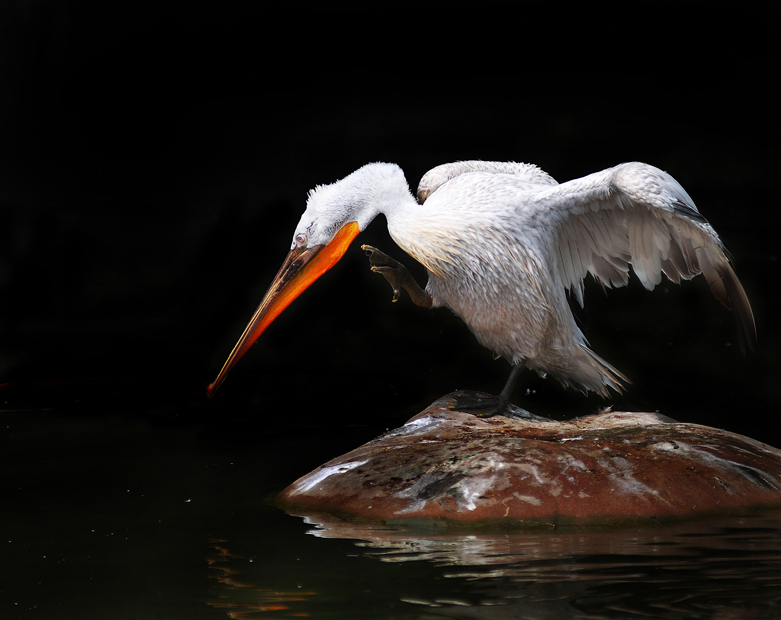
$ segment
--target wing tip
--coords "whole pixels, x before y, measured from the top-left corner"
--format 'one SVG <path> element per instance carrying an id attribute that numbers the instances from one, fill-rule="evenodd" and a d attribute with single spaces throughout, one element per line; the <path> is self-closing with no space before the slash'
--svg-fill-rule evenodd
<path id="1" fill-rule="evenodd" d="M 726 263 L 717 270 L 726 290 L 726 300 L 720 299 L 735 315 L 738 331 L 738 342 L 743 356 L 757 351 L 757 337 L 756 324 L 750 302 L 744 289 L 734 270 L 730 264 Z"/>

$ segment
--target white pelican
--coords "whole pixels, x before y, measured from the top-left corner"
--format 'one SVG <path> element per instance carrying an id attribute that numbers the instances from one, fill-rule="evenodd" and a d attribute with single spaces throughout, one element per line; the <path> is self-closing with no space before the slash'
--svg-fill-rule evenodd
<path id="1" fill-rule="evenodd" d="M 624 375 L 590 350 L 567 302 L 566 290 L 583 306 L 583 280 L 588 272 L 605 287 L 625 286 L 629 279 L 629 264 L 648 290 L 660 283 L 662 272 L 675 284 L 703 273 L 715 297 L 737 314 L 739 342 L 744 351 L 755 347 L 756 333 L 751 307 L 722 242 L 679 183 L 663 171 L 644 163 L 626 163 L 561 184 L 533 164 L 468 161 L 439 165 L 422 177 L 415 201 L 401 169 L 395 164 L 373 162 L 332 184 L 317 187 L 309 193 L 307 205 L 294 234 L 290 253 L 208 392 L 211 397 L 233 367 L 266 328 L 300 293 L 341 258 L 352 241 L 379 214 L 385 215 L 391 237 L 406 253 L 426 267 L 429 281 L 423 291 L 403 266 L 371 246 L 362 246 L 369 254 L 373 269 L 391 282 L 396 302 L 403 287 L 416 304 L 426 307 L 447 307 L 462 318 L 481 344 L 513 364 L 509 381 L 499 396 L 488 401 L 459 403 L 458 409 L 476 410 L 482 416 L 504 411 L 520 370 L 525 367 L 557 378 L 563 385 L 608 396 L 608 388 L 621 392 Z"/>

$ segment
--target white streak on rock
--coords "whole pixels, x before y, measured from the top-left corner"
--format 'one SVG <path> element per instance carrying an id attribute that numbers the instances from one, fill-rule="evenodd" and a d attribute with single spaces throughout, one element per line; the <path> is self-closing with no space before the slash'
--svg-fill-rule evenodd
<path id="1" fill-rule="evenodd" d="M 355 461 L 336 465 L 328 467 L 324 467 L 301 479 L 295 484 L 291 490 L 290 495 L 294 495 L 306 492 L 310 490 L 327 478 L 335 474 L 339 474 L 347 472 L 368 462 L 368 460 Z"/>

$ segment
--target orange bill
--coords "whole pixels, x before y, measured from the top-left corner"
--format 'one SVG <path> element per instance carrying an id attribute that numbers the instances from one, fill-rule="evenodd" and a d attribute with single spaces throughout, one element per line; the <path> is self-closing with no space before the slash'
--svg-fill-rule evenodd
<path id="1" fill-rule="evenodd" d="M 291 250 L 244 331 L 215 380 L 207 389 L 208 396 L 212 397 L 228 374 L 268 326 L 307 288 L 323 274 L 339 261 L 359 232 L 358 222 L 350 222 L 340 229 L 330 243 L 309 248 L 296 248 Z"/>

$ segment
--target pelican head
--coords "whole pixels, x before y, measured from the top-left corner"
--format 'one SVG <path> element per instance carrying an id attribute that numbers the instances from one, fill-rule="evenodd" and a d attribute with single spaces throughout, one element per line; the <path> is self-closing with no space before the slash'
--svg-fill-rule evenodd
<path id="1" fill-rule="evenodd" d="M 374 163 L 363 167 L 341 180 L 329 185 L 322 185 L 309 192 L 306 208 L 295 230 L 290 251 L 259 305 L 214 382 L 207 388 L 207 394 L 212 397 L 230 371 L 269 325 L 307 288 L 340 260 L 353 240 L 378 215 L 399 199 L 412 199 L 402 171 L 396 164 Z"/>

